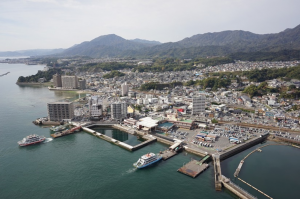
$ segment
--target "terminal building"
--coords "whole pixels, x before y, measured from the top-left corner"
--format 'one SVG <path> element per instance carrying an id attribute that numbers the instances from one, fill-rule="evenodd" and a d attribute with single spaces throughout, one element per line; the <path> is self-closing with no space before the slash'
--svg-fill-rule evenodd
<path id="1" fill-rule="evenodd" d="M 53 121 L 59 121 L 66 120 L 70 120 L 74 118 L 74 109 L 73 102 L 50 102 L 52 103 L 47 103 L 48 119 L 48 120 Z"/>

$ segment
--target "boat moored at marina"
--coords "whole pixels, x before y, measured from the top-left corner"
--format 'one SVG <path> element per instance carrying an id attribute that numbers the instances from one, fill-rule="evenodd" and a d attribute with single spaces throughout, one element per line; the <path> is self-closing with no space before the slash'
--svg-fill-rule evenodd
<path id="1" fill-rule="evenodd" d="M 66 129 L 67 127 L 65 125 L 62 125 L 58 126 L 57 127 L 55 126 L 52 127 L 49 129 L 55 132 L 61 131 Z"/>
<path id="2" fill-rule="evenodd" d="M 24 140 L 18 141 L 19 146 L 26 146 L 35 144 L 45 141 L 46 138 L 44 136 L 40 136 L 35 134 L 31 135 L 30 135 L 24 138 L 22 139 Z"/>
<path id="3" fill-rule="evenodd" d="M 142 156 L 141 157 L 137 162 L 133 164 L 133 166 L 139 169 L 149 166 L 157 162 L 162 159 L 162 156 L 157 154 L 151 153 L 147 153 L 149 154 L 146 154 Z"/>

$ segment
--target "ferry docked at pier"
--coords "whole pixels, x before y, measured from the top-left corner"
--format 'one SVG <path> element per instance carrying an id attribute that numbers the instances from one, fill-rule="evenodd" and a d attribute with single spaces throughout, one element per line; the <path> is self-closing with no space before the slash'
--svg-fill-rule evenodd
<path id="1" fill-rule="evenodd" d="M 24 138 L 22 139 L 24 140 L 18 141 L 19 146 L 26 146 L 35 144 L 45 141 L 46 138 L 44 136 L 40 136 L 35 134 L 31 135 L 30 135 Z"/>
<path id="2" fill-rule="evenodd" d="M 147 153 L 149 154 L 146 154 L 142 156 L 141 157 L 137 162 L 133 164 L 133 166 L 139 169 L 146 167 L 155 163 L 156 162 L 157 162 L 162 159 L 162 156 L 157 154 L 151 153 Z"/>

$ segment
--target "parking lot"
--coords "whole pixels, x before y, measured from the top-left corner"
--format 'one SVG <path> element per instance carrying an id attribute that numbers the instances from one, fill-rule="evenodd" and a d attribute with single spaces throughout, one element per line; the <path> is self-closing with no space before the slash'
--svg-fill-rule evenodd
<path id="1" fill-rule="evenodd" d="M 174 128 L 170 130 L 166 133 L 164 135 L 173 139 L 178 139 L 183 141 L 187 146 L 191 148 L 198 149 L 208 152 L 217 151 L 222 151 L 233 146 L 237 144 L 242 144 L 248 140 L 267 133 L 277 133 L 268 130 L 251 127 L 241 127 L 237 125 L 226 124 L 224 125 L 216 126 L 214 130 L 202 130 L 200 129 L 190 130 L 178 128 Z M 199 137 L 199 135 L 202 135 L 205 134 L 208 136 Z"/>

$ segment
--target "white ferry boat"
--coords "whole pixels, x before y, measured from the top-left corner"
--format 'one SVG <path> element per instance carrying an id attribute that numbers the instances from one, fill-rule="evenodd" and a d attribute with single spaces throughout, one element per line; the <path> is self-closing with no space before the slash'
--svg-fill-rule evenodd
<path id="1" fill-rule="evenodd" d="M 132 165 L 137 168 L 139 168 L 137 169 L 143 168 L 155 163 L 156 162 L 157 162 L 162 159 L 162 156 L 161 155 L 157 155 L 153 153 L 150 153 L 143 155 L 137 162 Z"/>
<path id="2" fill-rule="evenodd" d="M 44 136 L 40 136 L 35 134 L 31 135 L 30 135 L 24 138 L 22 139 L 24 140 L 22 140 L 17 143 L 21 146 L 26 146 L 36 144 L 42 142 L 46 139 Z"/>

